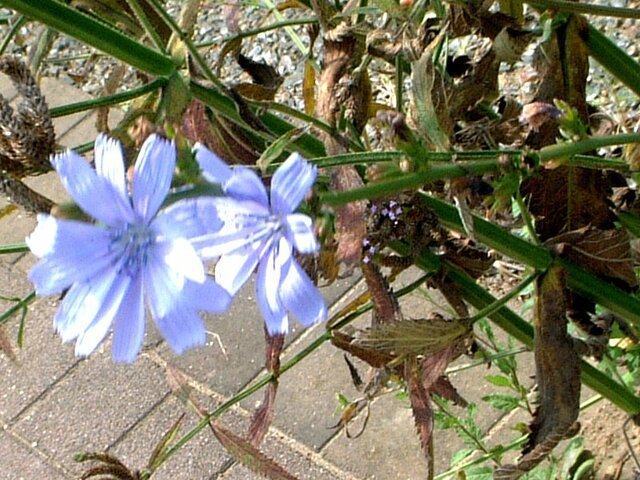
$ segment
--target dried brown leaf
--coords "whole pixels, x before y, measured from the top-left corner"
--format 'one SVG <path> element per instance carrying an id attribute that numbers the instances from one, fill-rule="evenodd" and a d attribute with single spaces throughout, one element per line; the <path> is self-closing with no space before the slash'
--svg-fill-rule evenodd
<path id="1" fill-rule="evenodd" d="M 250 443 L 231 431 L 224 428 L 217 422 L 211 421 L 210 423 L 214 434 L 218 440 L 233 457 L 238 462 L 250 469 L 253 472 L 272 480 L 296 480 L 298 479 L 261 452 Z"/>
<path id="2" fill-rule="evenodd" d="M 362 360 L 374 368 L 382 368 L 394 359 L 395 357 L 386 353 L 376 351 L 358 346 L 353 343 L 354 338 L 340 331 L 334 330 L 331 337 L 331 343 L 338 348 Z"/>
<path id="3" fill-rule="evenodd" d="M 634 261 L 631 251 L 630 240 L 626 231 L 615 229 L 603 230 L 590 226 L 585 227 L 558 235 L 548 240 L 545 245 L 550 246 L 563 257 L 582 266 L 593 273 L 614 281 L 627 289 L 637 288 L 637 279 L 634 269 Z"/>
<path id="4" fill-rule="evenodd" d="M 251 423 L 248 432 L 248 440 L 253 446 L 258 447 L 265 437 L 272 422 L 275 412 L 275 401 L 277 389 L 277 382 L 272 382 L 264 389 L 264 396 L 261 404 L 255 411 L 252 416 Z"/>
<path id="5" fill-rule="evenodd" d="M 471 331 L 471 324 L 468 319 L 447 319 L 437 314 L 433 314 L 430 318 L 420 319 L 401 319 L 393 322 L 381 324 L 357 333 L 355 345 L 373 350 L 387 353 L 395 356 L 410 355 L 428 355 L 437 353 L 468 336 Z"/>
<path id="6" fill-rule="evenodd" d="M 432 476 L 433 470 L 433 447 L 432 436 L 434 423 L 433 416 L 433 410 L 430 404 L 430 396 L 428 390 L 423 386 L 422 377 L 416 359 L 412 358 L 405 363 L 405 376 L 409 391 L 409 397 L 416 428 L 423 452 L 427 460 Z"/>
<path id="7" fill-rule="evenodd" d="M 559 267 L 552 267 L 548 272 L 537 280 L 537 290 L 535 326 L 535 352 L 536 376 L 539 393 L 539 405 L 534 415 L 529 440 L 523 451 L 525 454 L 532 451 L 539 445 L 546 444 L 549 438 L 569 430 L 578 418 L 581 385 L 580 378 L 579 357 L 575 351 L 573 342 L 567 333 L 566 302 L 565 293 L 566 285 L 564 273 Z"/>
<path id="8" fill-rule="evenodd" d="M 336 254 L 336 261 L 344 263 L 350 270 L 359 262 L 362 250 L 362 244 L 366 234 L 365 218 L 367 203 L 363 201 L 355 201 L 335 209 L 335 221 L 336 239 L 338 243 Z M 354 167 L 345 166 L 333 169 L 331 176 L 331 189 L 337 191 L 345 191 L 361 187 L 365 185 Z"/>
<path id="9" fill-rule="evenodd" d="M 8 336 L 4 327 L 4 325 L 0 325 L 0 352 L 3 352 L 12 362 L 17 363 L 17 356 L 12 346 Z"/>

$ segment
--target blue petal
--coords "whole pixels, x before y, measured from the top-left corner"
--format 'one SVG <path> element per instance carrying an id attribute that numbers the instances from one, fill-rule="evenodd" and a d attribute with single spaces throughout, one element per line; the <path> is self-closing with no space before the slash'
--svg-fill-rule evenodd
<path id="1" fill-rule="evenodd" d="M 204 267 L 202 261 L 189 241 L 183 238 L 177 238 L 169 241 L 159 242 L 154 245 L 154 254 L 162 258 L 168 269 L 192 281 L 199 283 L 203 283 L 206 277 Z"/>
<path id="2" fill-rule="evenodd" d="M 319 247 L 313 228 L 313 224 L 312 220 L 309 216 L 302 214 L 291 214 L 286 216 L 284 220 L 287 231 L 287 238 L 300 253 L 314 253 L 318 251 Z"/>
<path id="3" fill-rule="evenodd" d="M 97 174 L 106 179 L 123 198 L 128 198 L 126 179 L 124 168 L 125 162 L 121 147 L 120 142 L 103 134 L 99 134 L 95 142 L 94 151 L 94 158 Z"/>
<path id="4" fill-rule="evenodd" d="M 174 351 L 180 355 L 187 349 L 205 344 L 206 338 L 206 333 L 202 319 L 193 310 L 187 309 L 185 310 L 178 310 L 167 313 L 165 316 L 155 319 L 158 329 L 163 337 Z"/>
<path id="5" fill-rule="evenodd" d="M 271 247 L 273 241 L 271 238 L 263 243 L 255 245 L 254 248 L 234 254 L 225 255 L 220 258 L 216 264 L 215 269 L 215 278 L 217 283 L 223 288 L 233 295 L 244 285 L 251 275 L 262 258 Z"/>
<path id="6" fill-rule="evenodd" d="M 172 204 L 168 207 L 161 210 L 153 221 L 152 225 L 154 229 L 160 236 L 168 238 L 184 238 L 189 239 L 218 231 L 222 227 L 223 223 L 219 218 L 215 206 L 209 197 L 199 197 L 198 198 L 181 200 Z"/>
<path id="7" fill-rule="evenodd" d="M 123 275 L 117 275 L 112 283 L 107 293 L 103 297 L 103 302 L 95 317 L 83 332 L 79 336 L 76 342 L 75 352 L 77 356 L 89 356 L 103 340 L 108 332 L 122 303 L 124 297 L 131 283 L 131 278 Z"/>
<path id="8" fill-rule="evenodd" d="M 153 133 L 143 144 L 134 168 L 133 193 L 133 201 L 135 210 L 144 220 L 149 221 L 157 212 L 164 200 L 170 188 L 176 161 L 176 155 L 174 143 L 163 139 Z"/>
<path id="9" fill-rule="evenodd" d="M 271 207 L 273 212 L 279 214 L 288 214 L 293 212 L 297 208 L 309 191 L 315 180 L 317 173 L 317 168 L 307 162 L 297 153 L 293 153 L 288 158 L 276 171 L 271 182 Z"/>
<path id="10" fill-rule="evenodd" d="M 259 176 L 252 170 L 246 167 L 238 166 L 234 168 L 232 177 L 224 184 L 224 190 L 227 195 L 233 198 L 241 200 L 251 200 L 268 209 L 269 203 L 267 193 L 263 183 Z"/>
<path id="11" fill-rule="evenodd" d="M 283 334 L 287 333 L 289 324 L 288 317 L 286 310 L 280 299 L 280 286 L 282 279 L 283 270 L 293 261 L 290 246 L 285 239 L 281 239 L 279 244 L 270 249 L 266 256 L 260 262 L 256 282 L 256 293 L 258 304 L 265 320 L 267 330 L 270 335 Z"/>
<path id="12" fill-rule="evenodd" d="M 138 275 L 131 283 L 122 301 L 119 309 L 115 317 L 115 321 L 113 327 L 114 334 L 113 334 L 112 357 L 115 362 L 125 362 L 130 363 L 134 361 L 140 351 L 143 343 L 145 327 L 145 314 L 143 298 L 142 280 L 142 276 Z"/>
<path id="13" fill-rule="evenodd" d="M 67 293 L 54 317 L 55 330 L 61 335 L 63 342 L 67 342 L 76 338 L 86 331 L 98 315 L 105 304 L 113 287 L 119 276 L 115 270 L 111 269 L 87 282 L 74 284 Z"/>
<path id="14" fill-rule="evenodd" d="M 326 320 L 327 314 L 327 309 L 323 298 L 319 290 L 308 276 L 295 260 L 289 263 L 288 268 L 284 271 L 279 290 L 281 301 L 287 311 L 303 326 L 308 327 L 322 321 Z"/>
<path id="15" fill-rule="evenodd" d="M 194 147 L 196 159 L 206 180 L 212 183 L 224 184 L 232 175 L 232 169 L 221 159 L 214 153 L 207 149 L 204 145 L 197 143 Z"/>
<path id="16" fill-rule="evenodd" d="M 267 224 L 260 226 L 237 229 L 231 228 L 224 228 L 218 232 L 193 239 L 192 243 L 194 247 L 203 258 L 208 259 L 217 258 L 226 255 L 236 254 L 243 255 L 251 250 L 258 248 L 258 245 L 264 242 L 267 237 L 273 234 L 273 229 Z"/>
<path id="17" fill-rule="evenodd" d="M 74 283 L 85 281 L 116 264 L 118 259 L 117 252 L 110 251 L 111 240 L 107 230 L 92 225 L 80 222 L 65 220 L 59 220 L 54 217 L 46 215 L 39 215 L 37 227 L 27 239 L 27 243 L 34 254 L 45 257 L 29 272 L 29 278 L 34 284 L 39 295 L 46 295 L 60 292 Z"/>
<path id="18" fill-rule="evenodd" d="M 167 315 L 170 311 L 174 310 L 179 303 L 181 294 L 187 280 L 183 276 L 169 268 L 160 256 L 150 255 L 143 271 L 143 277 L 144 287 L 146 292 L 148 305 L 154 318 L 159 318 Z"/>
<path id="19" fill-rule="evenodd" d="M 202 284 L 188 281 L 184 289 L 180 300 L 182 305 L 196 311 L 205 311 L 213 313 L 221 313 L 226 311 L 230 306 L 232 299 L 231 295 L 211 278 L 207 276 L 207 280 Z"/>
<path id="20" fill-rule="evenodd" d="M 59 175 L 61 181 L 75 202 L 89 215 L 103 223 L 110 226 L 118 226 L 130 222 L 135 218 L 128 199 L 123 197 L 113 186 L 109 181 L 102 177 L 98 176 L 85 160 L 74 152 L 70 150 L 62 154 L 56 155 L 51 162 Z"/>

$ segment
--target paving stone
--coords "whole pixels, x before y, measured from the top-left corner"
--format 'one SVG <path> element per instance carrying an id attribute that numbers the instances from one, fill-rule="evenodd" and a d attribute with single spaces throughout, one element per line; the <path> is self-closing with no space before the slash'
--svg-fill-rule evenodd
<path id="1" fill-rule="evenodd" d="M 371 406 L 370 418 L 362 435 L 356 439 L 349 439 L 343 434 L 339 435 L 322 450 L 323 456 L 329 461 L 363 479 L 381 479 L 413 480 L 427 477 L 427 464 L 421 451 L 415 431 L 413 417 L 407 402 L 401 402 L 392 395 L 386 395 L 373 402 Z M 353 427 L 360 424 L 357 420 Z"/>
<path id="2" fill-rule="evenodd" d="M 347 366 L 343 357 L 343 353 L 327 342 L 308 357 L 281 376 L 276 401 L 274 424 L 293 438 L 317 451 L 337 432 L 331 428 L 340 419 L 335 414 L 337 403 L 337 393 L 342 393 L 351 399 L 359 396 L 352 383 Z M 319 325 L 305 335 L 303 340 L 299 342 L 282 357 L 286 361 L 305 347 L 324 332 L 324 325 Z M 260 404 L 263 394 L 259 392 L 242 403 L 247 408 L 253 410 Z"/>
<path id="3" fill-rule="evenodd" d="M 0 474 L 4 480 L 32 480 L 36 479 L 57 480 L 67 480 L 71 478 L 63 474 L 60 470 L 49 464 L 34 450 L 25 446 L 13 437 L 8 432 L 0 430 L 0 459 L 2 459 L 0 470 Z"/>
<path id="4" fill-rule="evenodd" d="M 291 474 L 303 480 L 359 480 L 349 473 L 341 470 L 313 453 L 299 449 L 287 439 L 277 434 L 270 433 L 265 439 L 260 450 Z M 256 474 L 241 464 L 236 464 L 222 475 L 214 478 L 221 480 L 258 480 L 265 477 Z"/>
<path id="5" fill-rule="evenodd" d="M 264 364 L 264 330 L 262 317 L 255 299 L 253 282 L 249 282 L 237 295 L 230 310 L 226 314 L 204 316 L 207 330 L 218 336 L 224 348 L 224 353 L 213 334 L 205 347 L 191 350 L 178 358 L 165 344 L 160 351 L 166 359 L 199 381 L 207 384 L 216 391 L 226 396 L 232 396 L 253 379 L 262 371 Z M 322 290 L 328 305 L 333 304 L 351 285 L 351 281 L 340 281 Z M 305 330 L 294 324 L 292 330 L 286 338 L 289 344 Z"/>
<path id="6" fill-rule="evenodd" d="M 161 369 L 145 358 L 140 358 L 132 365 L 112 364 L 110 352 L 98 353 L 93 354 L 88 360 L 82 362 L 26 411 L 21 414 L 13 429 L 23 437 L 35 442 L 42 451 L 77 475 L 84 469 L 73 461 L 73 455 L 81 451 L 102 451 L 113 444 L 168 394 L 168 388 Z"/>
<path id="7" fill-rule="evenodd" d="M 186 414 L 178 438 L 187 432 L 200 421 L 200 417 L 177 400 L 174 396 L 170 396 L 159 405 L 146 417 L 123 437 L 109 452 L 114 454 L 130 468 L 140 469 L 146 465 L 156 445 L 182 414 Z M 153 476 L 154 480 L 174 480 L 179 479 L 206 480 L 221 469 L 231 458 L 209 430 L 208 427 L 200 432 L 155 472 Z M 222 420 L 225 426 L 243 433 L 247 426 L 238 427 L 242 424 L 242 419 L 236 412 L 226 412 Z M 215 407 L 213 400 L 201 399 L 201 406 L 211 410 Z M 228 426 L 231 420 L 232 425 Z"/>
<path id="8" fill-rule="evenodd" d="M 13 362 L 5 355 L 0 352 L 0 383 L 3 387 L 0 391 L 0 415 L 9 421 L 41 395 L 49 386 L 54 383 L 76 362 L 72 354 L 61 347 L 59 338 L 54 337 L 52 321 L 55 304 L 49 299 L 40 299 L 29 306 L 24 329 L 24 345 L 22 349 L 17 347 L 16 342 L 20 321 L 20 316 L 13 316 L 4 329 L 17 357 L 17 362 Z M 0 263 L 0 295 L 8 297 L 22 297 L 33 289 L 22 274 Z M 10 302 L 0 302 L 0 311 L 4 311 L 14 304 Z"/>

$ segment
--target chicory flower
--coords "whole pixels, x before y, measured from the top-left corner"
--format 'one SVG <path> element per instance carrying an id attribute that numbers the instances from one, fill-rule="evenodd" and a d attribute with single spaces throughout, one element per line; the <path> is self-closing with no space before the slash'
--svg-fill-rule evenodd
<path id="1" fill-rule="evenodd" d="M 247 167 L 240 166 L 230 167 L 202 145 L 196 145 L 196 156 L 205 178 L 221 185 L 226 196 L 214 198 L 211 202 L 222 225 L 211 233 L 193 239 L 193 244 L 204 258 L 217 258 L 215 277 L 218 284 L 234 295 L 247 281 L 257 267 L 256 297 L 270 335 L 287 333 L 289 326 L 289 314 L 306 328 L 327 318 L 327 309 L 321 293 L 293 256 L 294 249 L 303 254 L 317 252 L 319 248 L 310 216 L 299 213 L 294 213 L 312 186 L 317 174 L 316 168 L 307 162 L 297 153 L 292 154 L 277 170 L 272 178 L 270 197 L 257 174 Z"/>
<path id="2" fill-rule="evenodd" d="M 199 218 L 207 212 L 198 211 L 198 205 L 192 202 L 178 202 L 163 210 L 159 210 L 169 190 L 176 162 L 175 145 L 155 135 L 150 136 L 143 145 L 134 168 L 131 195 L 127 186 L 123 154 L 119 142 L 100 134 L 95 143 L 95 170 L 81 157 L 71 150 L 53 157 L 52 162 L 68 192 L 81 209 L 97 221 L 93 224 L 41 214 L 36 229 L 26 240 L 31 252 L 42 259 L 28 274 L 39 295 L 56 294 L 68 290 L 54 318 L 54 325 L 65 343 L 77 338 L 75 350 L 78 356 L 89 356 L 112 328 L 113 332 L 112 356 L 115 361 L 132 362 L 142 348 L 147 307 L 168 344 L 179 354 L 189 347 L 204 344 L 206 337 L 205 328 L 198 314 L 200 310 L 219 312 L 226 310 L 231 300 L 229 294 L 206 275 L 203 264 L 187 237 L 202 234 Z M 207 222 L 216 222 L 215 218 L 207 218 Z"/>

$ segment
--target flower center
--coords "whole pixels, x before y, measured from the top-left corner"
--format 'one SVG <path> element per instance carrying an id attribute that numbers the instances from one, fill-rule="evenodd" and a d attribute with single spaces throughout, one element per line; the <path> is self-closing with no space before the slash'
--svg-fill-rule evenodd
<path id="1" fill-rule="evenodd" d="M 112 240 L 111 249 L 119 252 L 117 265 L 119 274 L 122 273 L 132 277 L 136 275 L 147 262 L 149 251 L 155 241 L 152 229 L 147 224 L 141 223 L 137 223 L 128 225 L 121 229 L 115 229 L 112 234 Z"/>

